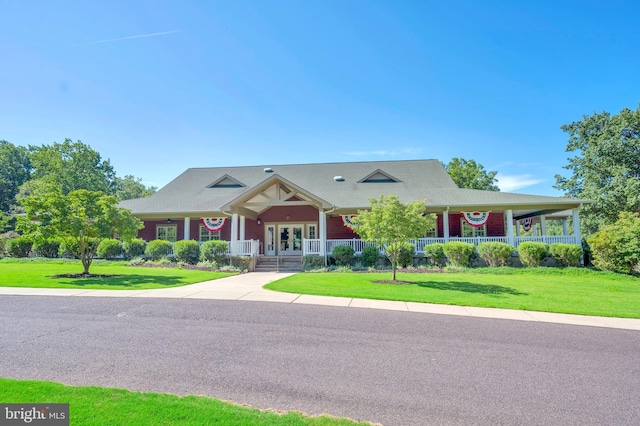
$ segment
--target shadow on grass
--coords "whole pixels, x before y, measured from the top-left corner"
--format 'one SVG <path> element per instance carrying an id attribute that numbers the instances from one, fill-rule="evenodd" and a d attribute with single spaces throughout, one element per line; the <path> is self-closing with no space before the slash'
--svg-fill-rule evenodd
<path id="1" fill-rule="evenodd" d="M 428 281 L 426 282 L 416 282 L 417 286 L 430 288 L 438 290 L 453 291 L 460 291 L 469 293 L 490 294 L 495 294 L 524 295 L 529 295 L 526 293 L 520 292 L 512 288 L 496 285 L 489 285 L 466 282 L 438 282 Z"/>
<path id="2" fill-rule="evenodd" d="M 166 286 L 175 286 L 185 284 L 184 277 L 163 275 L 159 276 L 155 275 L 127 274 L 107 277 L 69 278 L 50 277 L 56 280 L 69 284 L 80 287 L 91 285 L 96 285 L 120 287 L 135 287 L 148 284 L 153 284 L 159 288 Z"/>

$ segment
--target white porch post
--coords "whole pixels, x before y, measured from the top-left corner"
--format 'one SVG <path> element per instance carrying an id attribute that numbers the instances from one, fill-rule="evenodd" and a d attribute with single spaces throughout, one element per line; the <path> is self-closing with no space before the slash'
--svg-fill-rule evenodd
<path id="1" fill-rule="evenodd" d="M 185 217 L 184 220 L 184 240 L 190 240 L 190 217 Z"/>
<path id="2" fill-rule="evenodd" d="M 540 216 L 541 234 L 543 237 L 547 235 L 546 230 L 546 219 L 544 215 Z"/>
<path id="3" fill-rule="evenodd" d="M 517 220 L 515 222 L 515 234 L 516 236 L 520 236 L 520 222 L 521 221 Z"/>
<path id="4" fill-rule="evenodd" d="M 579 211 L 576 207 L 572 210 L 573 214 L 573 225 L 575 241 L 575 244 L 581 245 L 580 223 L 579 220 Z"/>
<path id="5" fill-rule="evenodd" d="M 448 209 L 443 212 L 443 230 L 445 243 L 449 241 L 450 234 L 449 227 L 449 216 L 448 218 L 449 209 L 447 208 Z"/>
<path id="6" fill-rule="evenodd" d="M 238 216 L 237 212 L 232 214 L 231 233 L 231 242 L 230 240 L 231 248 L 231 255 L 236 255 L 237 250 L 238 232 Z"/>
<path id="7" fill-rule="evenodd" d="M 320 255 L 325 257 L 326 251 L 326 215 L 320 206 L 319 210 L 318 223 L 319 227 L 318 232 L 319 230 L 320 248 Z"/>
<path id="8" fill-rule="evenodd" d="M 507 211 L 506 209 L 507 235 L 508 243 L 513 246 L 515 246 L 513 219 L 513 211 L 509 208 Z"/>
<path id="9" fill-rule="evenodd" d="M 246 240 L 245 239 L 245 217 L 246 216 L 242 215 L 240 217 L 240 234 L 239 239 L 242 241 Z"/>
<path id="10" fill-rule="evenodd" d="M 563 232 L 563 236 L 568 236 L 568 235 L 567 219 L 563 217 L 562 223 Z"/>

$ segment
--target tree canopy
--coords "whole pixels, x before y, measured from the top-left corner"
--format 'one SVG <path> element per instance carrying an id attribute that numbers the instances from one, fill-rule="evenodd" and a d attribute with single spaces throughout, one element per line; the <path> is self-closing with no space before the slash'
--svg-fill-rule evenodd
<path id="1" fill-rule="evenodd" d="M 496 171 L 486 171 L 483 165 L 477 163 L 473 160 L 468 160 L 461 158 L 454 158 L 447 164 L 443 164 L 445 168 L 458 187 L 462 188 L 495 191 L 500 191 L 499 187 L 497 186 Z"/>
<path id="2" fill-rule="evenodd" d="M 605 111 L 588 116 L 584 115 L 582 120 L 561 126 L 561 129 L 569 135 L 566 151 L 576 154 L 568 159 L 568 164 L 563 167 L 572 173 L 568 177 L 557 175 L 555 188 L 564 191 L 566 196 L 594 200 L 593 204 L 583 207 L 581 214 L 581 223 L 583 235 L 590 235 L 604 225 L 614 223 L 618 218 L 620 212 L 637 212 L 640 205 L 640 105 L 635 111 L 625 108 L 615 116 Z"/>
<path id="3" fill-rule="evenodd" d="M 391 262 L 394 282 L 396 279 L 397 260 L 404 246 L 410 240 L 424 237 L 427 229 L 435 225 L 435 214 L 425 214 L 425 201 L 416 201 L 406 205 L 399 201 L 398 197 L 394 195 L 381 195 L 378 199 L 370 199 L 371 209 L 358 211 L 358 216 L 352 219 L 355 226 L 354 231 L 365 241 L 374 243 L 378 246 L 384 246 L 386 255 Z"/>
<path id="4" fill-rule="evenodd" d="M 115 185 L 116 189 L 115 194 L 119 200 L 125 200 L 137 198 L 141 198 L 149 196 L 156 192 L 157 188 L 154 186 L 147 187 L 142 183 L 140 178 L 136 178 L 132 175 L 127 175 L 123 178 L 116 177 Z"/>
<path id="5" fill-rule="evenodd" d="M 103 239 L 112 237 L 117 233 L 121 239 L 127 241 L 136 236 L 137 231 L 144 226 L 140 220 L 131 215 L 130 211 L 117 207 L 118 200 L 114 196 L 110 196 L 98 191 L 77 190 L 64 194 L 60 190 L 53 189 L 29 196 L 20 200 L 26 211 L 26 217 L 20 218 L 18 229 L 35 240 L 53 238 L 61 238 L 67 241 L 67 247 L 72 249 L 75 255 L 81 259 L 84 269 L 84 274 L 89 274 L 89 269 L 99 243 Z"/>
<path id="6" fill-rule="evenodd" d="M 14 145 L 4 140 L 0 140 L 0 212 L 10 212 L 15 204 L 17 196 L 20 186 L 30 179 L 31 167 L 26 148 Z"/>

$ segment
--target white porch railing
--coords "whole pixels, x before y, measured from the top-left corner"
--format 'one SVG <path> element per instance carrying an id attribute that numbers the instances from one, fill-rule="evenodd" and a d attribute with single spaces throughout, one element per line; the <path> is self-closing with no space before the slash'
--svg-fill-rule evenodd
<path id="1" fill-rule="evenodd" d="M 239 240 L 234 242 L 229 242 L 229 247 L 228 254 L 232 255 L 233 252 L 235 256 L 256 256 L 259 254 L 260 242 L 259 240 Z"/>
<path id="2" fill-rule="evenodd" d="M 576 244 L 576 240 L 574 236 L 526 236 L 521 237 L 514 237 L 515 249 L 520 244 L 527 241 L 538 242 L 544 242 L 548 244 L 559 243 Z M 331 254 L 335 246 L 345 245 L 353 247 L 355 253 L 361 253 L 364 247 L 373 244 L 365 242 L 359 239 L 332 239 L 326 241 L 326 253 Z M 458 241 L 470 243 L 476 246 L 483 242 L 501 242 L 508 243 L 508 237 L 504 236 L 494 236 L 492 237 L 450 237 L 448 241 Z M 303 255 L 321 255 L 321 239 L 303 239 Z M 415 245 L 417 254 L 423 254 L 425 246 L 436 243 L 445 243 L 445 238 L 420 238 L 420 239 L 410 241 Z"/>

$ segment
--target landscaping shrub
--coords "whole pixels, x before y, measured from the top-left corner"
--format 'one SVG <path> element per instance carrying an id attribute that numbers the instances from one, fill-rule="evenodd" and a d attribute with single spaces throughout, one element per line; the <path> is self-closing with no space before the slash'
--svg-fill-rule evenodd
<path id="1" fill-rule="evenodd" d="M 621 212 L 618 219 L 614 224 L 604 226 L 587 240 L 592 252 L 592 262 L 595 267 L 599 269 L 628 274 L 637 273 L 640 262 L 640 219 L 636 213 Z"/>
<path id="2" fill-rule="evenodd" d="M 5 250 L 8 256 L 12 257 L 21 258 L 28 257 L 31 251 L 33 243 L 32 240 L 26 237 L 22 236 L 8 240 L 5 245 Z"/>
<path id="3" fill-rule="evenodd" d="M 501 242 L 483 242 L 478 245 L 477 250 L 478 254 L 490 267 L 503 266 L 508 265 L 514 252 L 515 248 L 509 244 Z"/>
<path id="4" fill-rule="evenodd" d="M 32 248 L 34 253 L 36 257 L 54 258 L 58 257 L 58 254 L 60 246 L 60 241 L 53 239 L 45 239 L 47 240 L 37 241 L 34 243 Z"/>
<path id="5" fill-rule="evenodd" d="M 211 240 L 204 243 L 200 245 L 200 259 L 204 261 L 215 261 L 219 265 L 225 264 L 227 259 L 227 255 L 229 246 L 227 241 L 219 240 Z"/>
<path id="6" fill-rule="evenodd" d="M 123 250 L 124 254 L 127 259 L 131 259 L 143 256 L 145 252 L 146 244 L 145 240 L 138 238 L 136 238 L 129 241 L 125 241 L 123 244 Z"/>
<path id="7" fill-rule="evenodd" d="M 303 257 L 303 270 L 307 271 L 310 270 L 314 270 L 318 269 L 325 268 L 325 260 L 323 256 L 315 255 L 307 255 Z"/>
<path id="8" fill-rule="evenodd" d="M 178 262 L 182 262 L 190 264 L 196 264 L 200 257 L 200 248 L 198 242 L 194 240 L 181 240 L 174 243 L 173 249 L 174 257 Z"/>
<path id="9" fill-rule="evenodd" d="M 443 244 L 443 251 L 449 262 L 452 266 L 465 267 L 471 266 L 471 262 L 475 253 L 475 248 L 474 244 L 457 241 L 451 241 Z"/>
<path id="10" fill-rule="evenodd" d="M 575 244 L 554 243 L 549 246 L 549 253 L 560 265 L 565 266 L 571 266 L 575 267 L 580 266 L 580 260 L 582 255 L 582 251 L 581 247 Z"/>
<path id="11" fill-rule="evenodd" d="M 104 239 L 99 243 L 97 250 L 97 257 L 105 259 L 113 259 L 123 254 L 123 247 L 122 242 L 116 239 Z"/>
<path id="12" fill-rule="evenodd" d="M 16 238 L 20 236 L 17 232 L 13 231 L 9 231 L 4 233 L 0 234 L 0 257 L 6 256 L 7 254 L 5 249 L 6 245 L 6 242 L 11 239 Z"/>
<path id="13" fill-rule="evenodd" d="M 541 265 L 544 258 L 548 256 L 548 245 L 544 243 L 540 242 L 523 242 L 518 247 L 518 252 L 519 258 L 523 265 L 529 267 L 537 267 Z"/>
<path id="14" fill-rule="evenodd" d="M 424 255 L 433 265 L 442 266 L 446 263 L 446 257 L 443 250 L 443 243 L 435 243 L 433 244 L 429 244 L 424 247 Z"/>
<path id="15" fill-rule="evenodd" d="M 407 242 L 408 243 L 402 243 L 399 254 L 397 260 L 397 264 L 402 268 L 406 268 L 413 265 L 413 260 L 415 253 L 415 245 Z"/>
<path id="16" fill-rule="evenodd" d="M 353 247 L 344 245 L 334 247 L 332 252 L 332 256 L 335 260 L 335 263 L 339 266 L 350 266 L 353 261 L 355 251 L 354 251 Z"/>
<path id="17" fill-rule="evenodd" d="M 251 260 L 251 257 L 247 256 L 232 256 L 230 259 L 231 266 L 238 269 L 243 272 L 248 271 Z"/>
<path id="18" fill-rule="evenodd" d="M 155 261 L 168 256 L 172 251 L 172 246 L 170 242 L 165 240 L 151 240 L 147 245 L 145 252 L 145 256 Z"/>
<path id="19" fill-rule="evenodd" d="M 380 252 L 377 246 L 365 246 L 362 251 L 362 262 L 365 266 L 370 267 L 375 266 L 380 256 Z"/>

